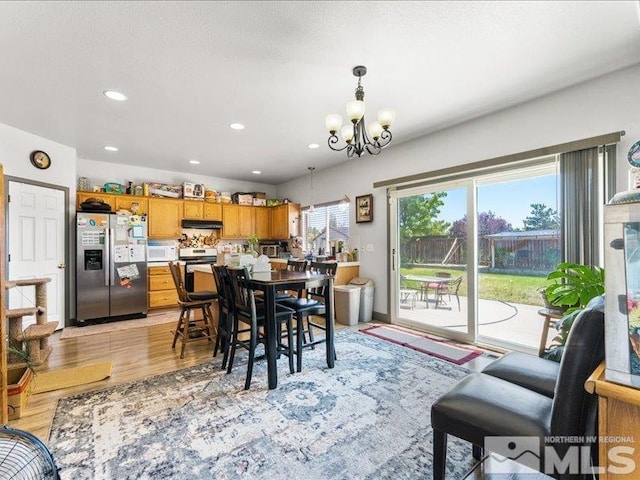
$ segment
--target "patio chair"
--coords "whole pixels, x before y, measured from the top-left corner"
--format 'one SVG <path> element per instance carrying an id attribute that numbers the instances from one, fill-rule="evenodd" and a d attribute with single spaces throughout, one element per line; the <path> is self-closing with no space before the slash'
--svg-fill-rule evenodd
<path id="1" fill-rule="evenodd" d="M 458 306 L 458 310 L 461 311 L 460 305 L 460 301 L 458 292 L 463 278 L 461 275 L 448 283 L 440 284 L 440 287 L 436 291 L 437 293 L 436 304 L 435 308 L 437 308 L 440 302 L 444 303 L 442 297 L 446 294 L 450 303 L 452 293 L 456 298 Z"/>
<path id="2" fill-rule="evenodd" d="M 413 310 L 415 307 L 418 293 L 422 294 L 422 289 L 413 288 L 407 285 L 407 282 L 404 276 L 400 275 L 400 285 L 399 296 L 400 304 L 408 304 L 410 309 Z"/>

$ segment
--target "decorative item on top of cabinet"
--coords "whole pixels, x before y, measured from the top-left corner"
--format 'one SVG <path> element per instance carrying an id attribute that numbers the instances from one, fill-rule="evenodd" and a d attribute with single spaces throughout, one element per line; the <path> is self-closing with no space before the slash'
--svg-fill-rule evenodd
<path id="1" fill-rule="evenodd" d="M 92 192 L 77 192 L 77 210 L 81 210 L 81 204 L 88 199 L 92 198 L 96 198 L 100 200 L 111 207 L 111 210 L 115 210 L 116 207 L 115 202 L 115 195 L 104 194 Z"/>
<path id="2" fill-rule="evenodd" d="M 148 268 L 149 290 L 148 294 L 149 298 L 149 308 L 156 308 L 178 306 L 178 297 L 171 273 L 168 266 L 152 266 Z M 184 267 L 180 267 L 182 271 Z"/>

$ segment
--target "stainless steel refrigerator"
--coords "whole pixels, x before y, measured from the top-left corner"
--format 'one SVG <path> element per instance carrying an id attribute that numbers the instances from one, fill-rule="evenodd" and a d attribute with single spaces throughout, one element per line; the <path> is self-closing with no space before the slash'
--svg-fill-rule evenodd
<path id="1" fill-rule="evenodd" d="M 78 212 L 76 219 L 76 317 L 78 326 L 83 326 L 89 321 L 99 319 L 120 319 L 145 317 L 148 311 L 146 250 L 147 244 L 147 216 Z"/>

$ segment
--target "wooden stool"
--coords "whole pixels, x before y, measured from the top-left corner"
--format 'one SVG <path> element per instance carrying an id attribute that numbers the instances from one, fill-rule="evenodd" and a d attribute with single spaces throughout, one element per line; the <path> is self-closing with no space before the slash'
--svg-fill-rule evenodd
<path id="1" fill-rule="evenodd" d="M 208 300 L 192 301 L 185 302 L 179 301 L 181 311 L 174 335 L 172 346 L 174 349 L 179 336 L 182 342 L 180 358 L 184 358 L 184 354 L 186 343 L 197 340 L 206 339 L 210 342 L 213 340 L 215 333 L 214 321 L 211 306 L 213 299 Z M 191 310 L 202 310 L 203 319 L 191 319 Z"/>
<path id="2" fill-rule="evenodd" d="M 563 314 L 557 311 L 545 308 L 541 308 L 537 313 L 545 318 L 542 332 L 539 349 L 539 355 L 541 358 L 545 351 L 548 338 L 549 329 L 555 324 L 557 320 L 562 318 Z"/>

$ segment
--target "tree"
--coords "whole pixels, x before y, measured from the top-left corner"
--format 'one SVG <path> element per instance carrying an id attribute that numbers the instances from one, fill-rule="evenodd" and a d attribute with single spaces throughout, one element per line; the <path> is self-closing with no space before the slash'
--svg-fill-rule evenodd
<path id="1" fill-rule="evenodd" d="M 448 194 L 445 192 L 437 192 L 432 194 L 418 195 L 402 198 L 398 203 L 398 210 L 400 230 L 400 235 L 402 239 L 406 239 L 419 236 L 436 235 L 442 235 L 446 234 L 450 224 L 442 220 L 437 220 L 437 217 L 440 213 L 440 209 L 444 204 L 443 198 Z"/>
<path id="2" fill-rule="evenodd" d="M 535 230 L 556 229 L 560 229 L 560 221 L 557 211 L 541 203 L 530 204 L 532 209 L 530 215 L 523 220 L 525 230 L 528 231 Z"/>
<path id="3" fill-rule="evenodd" d="M 487 212 L 482 212 L 478 214 L 478 233 L 480 236 L 511 231 L 513 231 L 512 225 L 504 219 L 495 215 L 491 210 Z M 465 214 L 463 218 L 455 221 L 451 224 L 450 235 L 457 237 L 466 237 L 467 229 L 467 215 Z"/>

